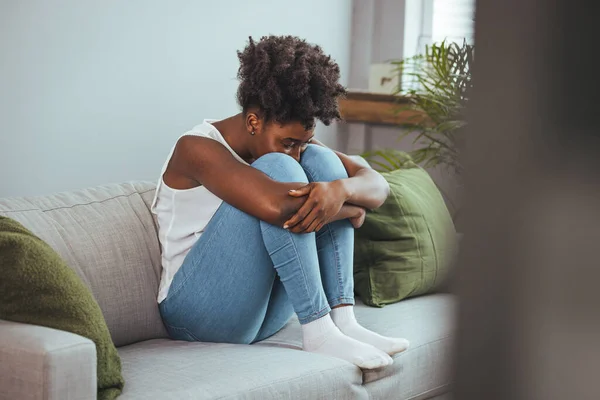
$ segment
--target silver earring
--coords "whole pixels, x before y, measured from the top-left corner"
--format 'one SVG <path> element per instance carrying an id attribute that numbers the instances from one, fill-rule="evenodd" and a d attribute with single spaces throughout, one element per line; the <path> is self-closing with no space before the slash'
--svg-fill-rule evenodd
<path id="1" fill-rule="evenodd" d="M 255 130 L 251 131 L 251 135 L 255 135 L 255 131 L 253 131 Z"/>

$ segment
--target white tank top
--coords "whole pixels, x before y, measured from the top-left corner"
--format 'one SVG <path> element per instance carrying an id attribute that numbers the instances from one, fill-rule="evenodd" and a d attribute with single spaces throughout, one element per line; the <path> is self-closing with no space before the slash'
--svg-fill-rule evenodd
<path id="1" fill-rule="evenodd" d="M 180 190 L 171 188 L 164 183 L 163 177 L 174 150 L 174 145 L 161 171 L 161 172 L 151 210 L 157 216 L 159 231 L 159 238 L 161 246 L 162 272 L 157 302 L 162 302 L 167 296 L 169 288 L 175 274 L 181 266 L 185 257 L 204 231 L 207 225 L 223 201 L 204 187 L 200 186 L 190 189 Z M 247 164 L 243 159 L 239 157 L 227 143 L 219 131 L 211 123 L 216 120 L 204 120 L 204 122 L 181 136 L 194 135 L 212 139 L 220 143 L 231 152 L 234 157 L 242 163 Z"/>

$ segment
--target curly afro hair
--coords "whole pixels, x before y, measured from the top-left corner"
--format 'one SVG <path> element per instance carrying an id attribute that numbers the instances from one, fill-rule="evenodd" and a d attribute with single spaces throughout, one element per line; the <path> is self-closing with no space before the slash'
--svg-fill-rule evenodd
<path id="1" fill-rule="evenodd" d="M 264 36 L 257 43 L 250 36 L 249 43 L 244 50 L 238 53 L 240 64 L 238 75 L 240 83 L 237 93 L 237 100 L 245 113 L 251 107 L 257 107 L 266 121 L 275 121 L 281 124 L 292 122 L 301 122 L 307 130 L 314 128 L 316 118 L 328 126 L 334 119 L 340 119 L 337 98 L 346 94 L 345 88 L 338 83 L 340 75 L 339 67 L 319 46 L 310 44 L 300 38 L 292 36 Z"/>

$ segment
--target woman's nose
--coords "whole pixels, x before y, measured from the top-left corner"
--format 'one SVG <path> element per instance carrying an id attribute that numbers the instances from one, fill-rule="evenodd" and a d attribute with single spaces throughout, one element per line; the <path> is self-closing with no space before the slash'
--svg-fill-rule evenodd
<path id="1" fill-rule="evenodd" d="M 299 149 L 291 156 L 298 162 L 300 162 L 301 156 L 301 149 Z"/>

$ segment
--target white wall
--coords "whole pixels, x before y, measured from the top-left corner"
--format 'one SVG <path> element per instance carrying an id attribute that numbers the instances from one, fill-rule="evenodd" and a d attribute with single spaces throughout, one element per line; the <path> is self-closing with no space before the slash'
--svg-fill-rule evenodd
<path id="1" fill-rule="evenodd" d="M 362 0 L 353 0 L 351 63 L 349 74 L 349 85 L 350 89 L 368 90 L 369 72 L 370 65 L 374 63 L 382 63 L 394 59 L 402 59 L 405 24 L 405 0 L 378 0 L 374 1 Z M 398 132 L 397 128 L 389 128 L 356 123 L 344 124 L 339 131 L 338 138 L 339 146 L 342 150 L 350 154 L 361 153 L 366 150 L 375 147 L 379 147 L 380 138 L 396 137 Z M 380 135 L 383 130 L 386 134 Z"/>
<path id="2" fill-rule="evenodd" d="M 204 118 L 223 118 L 239 111 L 235 101 L 237 61 L 236 50 L 243 48 L 249 35 L 257 38 L 268 33 L 297 35 L 320 45 L 339 62 L 342 72 L 342 83 L 347 83 L 350 54 L 350 26 L 352 5 L 350 0 L 254 0 L 179 0 L 169 1 L 147 0 L 22 0 L 0 2 L 0 197 L 43 194 L 107 183 L 141 179 L 156 180 L 165 157 L 178 136 Z M 334 143 L 336 127 L 319 130 L 326 142 Z"/>

